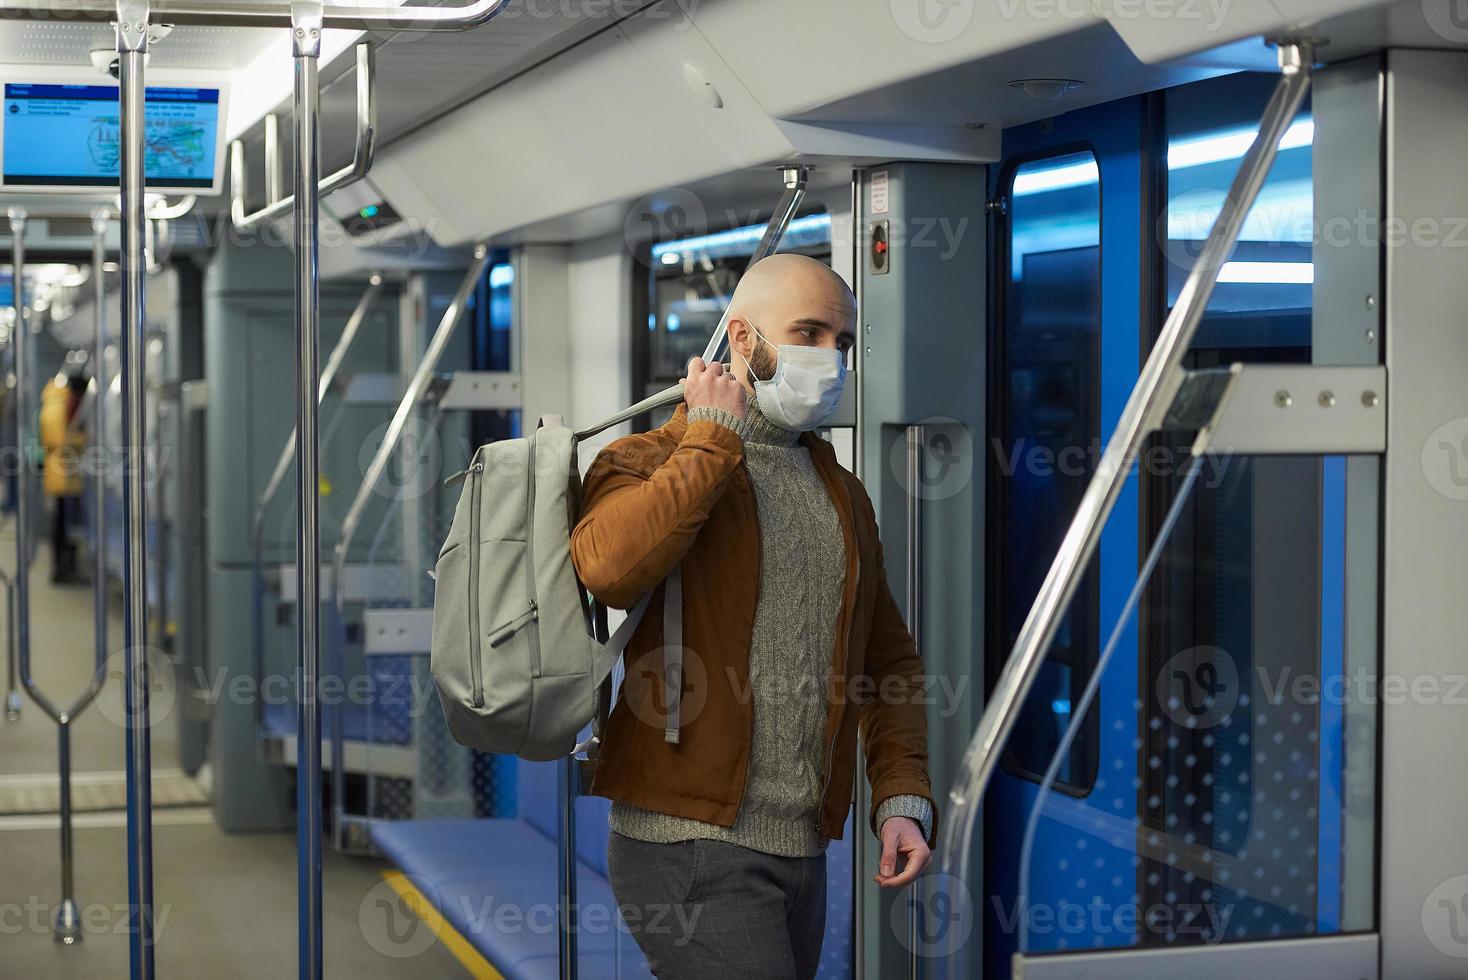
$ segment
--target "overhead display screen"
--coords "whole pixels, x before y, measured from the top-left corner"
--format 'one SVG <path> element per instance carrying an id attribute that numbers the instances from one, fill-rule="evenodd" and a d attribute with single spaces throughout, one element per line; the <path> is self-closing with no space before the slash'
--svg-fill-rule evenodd
<path id="1" fill-rule="evenodd" d="M 79 190 L 118 187 L 120 165 L 120 117 L 117 87 L 104 84 L 68 84 L 6 81 L 4 89 L 2 182 L 5 187 L 15 189 Z M 221 89 L 217 88 L 151 87 L 146 88 L 144 169 L 146 185 L 150 188 L 215 193 L 219 178 Z"/>

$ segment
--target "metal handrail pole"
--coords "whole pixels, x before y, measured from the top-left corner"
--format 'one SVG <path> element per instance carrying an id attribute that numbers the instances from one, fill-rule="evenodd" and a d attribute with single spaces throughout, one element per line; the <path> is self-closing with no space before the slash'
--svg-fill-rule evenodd
<path id="1" fill-rule="evenodd" d="M 94 621 L 94 670 L 88 686 L 67 712 L 68 718 L 74 718 L 89 706 L 105 684 L 108 652 L 106 570 L 105 480 L 103 471 L 92 473 L 94 557 L 93 607 Z M 95 393 L 92 401 L 90 422 L 94 449 L 100 446 L 106 423 L 105 394 L 105 357 L 106 333 L 105 278 L 102 272 L 105 253 L 106 212 L 99 210 L 92 217 L 93 236 L 94 334 L 95 363 L 92 382 Z M 93 452 L 93 459 L 99 459 L 100 454 Z"/>
<path id="2" fill-rule="evenodd" d="M 6 595 L 6 645 L 8 688 L 6 702 L 6 721 L 18 721 L 22 712 L 22 697 L 17 684 L 15 603 L 15 587 L 13 578 L 0 571 L 0 581 L 3 585 Z"/>
<path id="3" fill-rule="evenodd" d="M 283 198 L 283 176 L 281 172 L 281 156 L 279 144 L 279 120 L 275 112 L 265 115 L 264 126 L 265 176 L 266 184 L 266 204 L 273 204 Z"/>
<path id="4" fill-rule="evenodd" d="M 488 245 L 481 243 L 474 247 L 474 258 L 441 320 L 403 395 L 343 521 L 340 540 L 335 547 L 333 574 L 333 588 L 339 613 L 343 605 L 341 583 L 346 557 L 366 508 L 398 445 L 410 414 L 421 401 L 432 379 L 438 363 L 454 333 L 472 294 L 490 261 Z"/>
<path id="5" fill-rule="evenodd" d="M 443 32 L 468 30 L 481 26 L 500 12 L 506 0 L 475 0 L 463 6 L 427 7 L 407 5 L 401 7 L 333 5 L 322 6 L 321 26 L 327 29 L 343 29 L 367 32 Z M 177 26 L 240 27 L 260 28 L 293 26 L 292 5 L 286 2 L 251 4 L 237 8 L 210 5 L 202 0 L 191 2 L 164 2 L 151 5 L 152 22 Z M 58 7 L 29 0 L 0 0 L 0 19 L 60 20 L 109 22 L 115 18 L 115 8 L 102 0 L 81 0 Z"/>
<path id="6" fill-rule="evenodd" d="M 949 796 L 950 812 L 940 839 L 939 870 L 965 888 L 969 879 L 972 838 L 980 801 L 1061 620 L 1098 543 L 1101 531 L 1148 434 L 1161 422 L 1184 377 L 1182 363 L 1206 309 L 1220 272 L 1237 241 L 1244 222 L 1277 155 L 1280 139 L 1293 121 L 1310 86 L 1314 50 L 1312 41 L 1281 41 L 1278 54 L 1282 75 L 1261 120 L 1260 130 L 1242 162 L 1219 215 L 1148 359 L 1085 493 L 970 742 Z M 950 977 L 960 969 L 957 957 L 948 956 Z"/>
<path id="7" fill-rule="evenodd" d="M 907 489 L 906 514 L 907 547 L 906 553 L 907 593 L 907 625 L 916 650 L 921 654 L 923 647 L 923 606 L 922 571 L 924 563 L 924 501 L 920 491 L 923 472 L 923 454 L 927 433 L 925 424 L 917 423 L 906 428 L 906 467 Z M 922 903 L 912 899 L 922 884 L 916 881 L 907 886 L 907 973 L 910 980 L 917 980 L 920 975 L 920 919 L 924 908 Z"/>
<path id="8" fill-rule="evenodd" d="M 321 404 L 333 385 L 346 356 L 353 344 L 383 282 L 381 274 L 373 273 L 366 288 L 349 317 L 319 377 L 317 403 Z M 282 485 L 295 457 L 296 443 L 298 430 L 293 426 L 256 508 L 252 532 L 257 540 L 269 506 Z"/>
<path id="9" fill-rule="evenodd" d="M 785 189 L 745 269 L 773 253 L 778 247 L 791 221 L 804 200 L 809 170 L 807 166 L 790 166 L 780 168 Z M 722 356 L 727 338 L 729 311 L 726 307 L 704 351 L 703 361 L 710 362 Z"/>
<path id="10" fill-rule="evenodd" d="M 303 980 L 320 980 L 323 975 L 322 816 L 322 758 L 320 701 L 320 581 L 318 402 L 319 258 L 319 66 L 322 6 L 318 0 L 297 0 L 293 5 L 294 104 L 293 113 L 295 151 L 293 213 L 295 252 L 295 322 L 297 342 L 296 417 L 298 644 L 297 768 L 298 976 Z"/>
<path id="11" fill-rule="evenodd" d="M 252 631 L 254 675 L 258 684 L 264 681 L 264 577 L 263 542 L 264 524 L 268 510 L 285 479 L 295 458 L 298 427 L 293 427 L 257 505 L 252 524 Z M 318 407 L 332 387 L 348 352 L 354 343 L 367 314 L 384 280 L 379 273 L 373 273 L 366 288 L 349 317 L 320 375 L 318 383 L 317 401 Z M 260 724 L 263 714 L 263 698 L 257 698 L 255 702 L 256 723 Z"/>
<path id="12" fill-rule="evenodd" d="M 25 230 L 27 218 L 23 209 L 8 210 L 13 238 L 13 311 L 15 327 L 13 337 L 15 355 L 17 436 L 21 463 L 17 483 L 15 600 L 11 607 L 17 640 L 18 667 L 22 686 L 58 728 L 59 828 L 61 897 L 53 917 L 53 935 L 56 940 L 69 945 L 81 940 L 80 918 L 73 894 L 70 747 L 70 715 L 43 694 L 33 675 L 30 654 L 30 614 L 31 506 L 34 487 L 30 462 L 26 457 L 32 416 L 29 394 L 32 361 L 31 340 L 24 314 Z"/>
<path id="13" fill-rule="evenodd" d="M 117 0 L 115 37 L 119 60 L 122 159 L 120 189 L 121 235 L 121 378 L 124 445 L 123 511 L 127 554 L 124 563 L 124 690 L 127 724 L 127 790 L 128 888 L 130 912 L 130 973 L 133 980 L 152 980 L 155 970 L 151 805 L 151 779 L 146 588 L 145 378 L 146 272 L 144 249 L 145 202 L 144 197 L 145 88 L 144 73 L 148 42 L 149 0 Z"/>
<path id="14" fill-rule="evenodd" d="M 351 163 L 316 183 L 318 195 L 323 196 L 362 179 L 370 169 L 375 151 L 377 129 L 375 47 L 363 41 L 356 46 L 356 65 L 357 69 L 355 131 L 353 155 Z M 245 212 L 246 172 L 244 148 L 241 139 L 230 144 L 231 189 L 231 221 L 240 230 L 249 230 L 287 213 L 293 208 L 297 195 L 279 196 L 279 162 L 270 137 L 274 115 L 267 116 L 266 141 L 266 162 L 267 206 L 251 213 Z"/>
<path id="15" fill-rule="evenodd" d="M 474 247 L 474 258 L 427 347 L 392 418 L 343 521 L 340 538 L 334 550 L 332 585 L 337 632 L 334 638 L 332 667 L 339 676 L 342 669 L 342 648 L 345 642 L 345 600 L 342 586 L 346 560 L 351 544 L 371 496 L 396 450 L 408 418 L 426 392 L 438 363 L 490 261 L 490 250 L 481 242 Z M 333 708 L 330 733 L 333 764 L 333 799 L 332 822 L 333 836 L 339 847 L 343 840 L 345 768 L 345 742 L 342 724 L 342 704 Z M 369 779 L 369 795 L 374 784 Z"/>

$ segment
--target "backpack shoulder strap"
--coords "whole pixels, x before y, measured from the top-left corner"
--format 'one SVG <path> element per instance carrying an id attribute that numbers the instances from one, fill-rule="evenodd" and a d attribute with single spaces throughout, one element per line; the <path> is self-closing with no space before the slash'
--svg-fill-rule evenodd
<path id="1" fill-rule="evenodd" d="M 594 685 L 600 684 L 612 671 L 642 619 L 653 595 L 651 591 L 639 600 L 613 634 L 603 643 L 597 644 L 592 680 Z"/>
<path id="2" fill-rule="evenodd" d="M 663 678 L 668 701 L 665 741 L 675 744 L 679 742 L 682 675 L 682 581 L 680 564 L 673 569 L 665 580 Z M 606 696 L 598 696 L 598 704 L 591 736 L 576 746 L 574 753 L 579 754 L 592 748 L 599 742 L 611 709 L 609 677 L 645 614 L 653 594 L 651 590 L 629 611 L 624 621 L 606 641 L 596 644 L 592 678 L 593 686 L 604 692 Z"/>

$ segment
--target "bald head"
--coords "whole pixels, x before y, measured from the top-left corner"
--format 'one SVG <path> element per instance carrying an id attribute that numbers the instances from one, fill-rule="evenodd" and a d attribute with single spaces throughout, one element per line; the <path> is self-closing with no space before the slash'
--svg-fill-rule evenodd
<path id="1" fill-rule="evenodd" d="M 775 350 L 762 348 L 755 356 L 758 339 L 751 322 L 772 348 L 787 344 L 848 350 L 855 342 L 856 301 L 846 283 L 827 264 L 806 256 L 786 253 L 769 256 L 749 268 L 740 280 L 730 304 L 728 327 L 730 348 L 734 355 L 735 376 L 752 390 L 747 368 L 751 363 L 758 378 L 767 379 L 773 371 Z"/>

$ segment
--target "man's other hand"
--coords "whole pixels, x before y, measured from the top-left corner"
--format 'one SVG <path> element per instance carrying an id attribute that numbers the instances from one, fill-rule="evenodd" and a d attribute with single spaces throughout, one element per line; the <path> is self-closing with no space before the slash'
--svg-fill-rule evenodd
<path id="1" fill-rule="evenodd" d="M 893 816 L 884 821 L 881 830 L 882 851 L 879 866 L 879 873 L 873 876 L 873 881 L 882 887 L 902 887 L 914 881 L 928 864 L 931 852 L 924 838 L 920 825 L 909 817 Z M 898 862 L 899 854 L 905 859 L 898 874 Z"/>
<path id="2" fill-rule="evenodd" d="M 684 389 L 684 399 L 690 410 L 705 406 L 726 411 L 737 419 L 743 420 L 746 416 L 745 389 L 732 375 L 725 371 L 723 364 L 717 361 L 706 364 L 702 358 L 694 356 L 689 362 L 687 376 L 683 379 Z"/>

